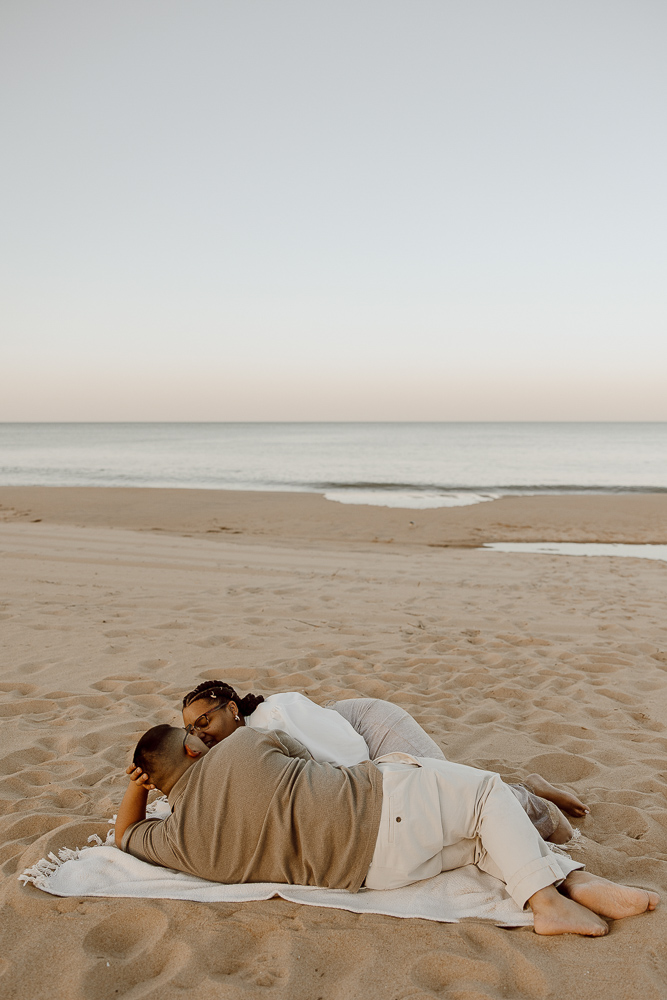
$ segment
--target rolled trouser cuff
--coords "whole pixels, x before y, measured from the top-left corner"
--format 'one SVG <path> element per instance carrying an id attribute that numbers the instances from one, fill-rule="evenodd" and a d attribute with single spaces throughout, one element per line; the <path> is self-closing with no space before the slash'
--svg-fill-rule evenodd
<path id="1" fill-rule="evenodd" d="M 585 867 L 582 863 L 573 861 L 564 855 L 558 855 L 550 852 L 548 856 L 535 859 L 516 873 L 507 883 L 507 891 L 514 900 L 523 909 L 529 898 L 536 892 L 551 885 L 559 886 L 570 872 Z"/>

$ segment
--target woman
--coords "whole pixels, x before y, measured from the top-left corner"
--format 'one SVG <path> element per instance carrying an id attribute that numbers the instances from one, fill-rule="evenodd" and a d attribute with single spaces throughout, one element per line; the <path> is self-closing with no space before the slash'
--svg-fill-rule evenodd
<path id="1" fill-rule="evenodd" d="M 392 752 L 405 752 L 416 756 L 446 759 L 440 748 L 408 713 L 398 706 L 378 699 L 362 698 L 329 703 L 327 707 L 321 707 L 295 691 L 267 696 L 248 694 L 241 699 L 233 688 L 220 680 L 205 681 L 183 698 L 183 719 L 186 730 L 197 735 L 210 748 L 243 726 L 266 730 L 283 730 L 304 744 L 317 761 L 348 766 Z M 571 838 L 573 830 L 561 809 L 577 817 L 585 816 L 589 810 L 574 794 L 557 789 L 539 775 L 531 774 L 523 784 L 510 784 L 511 788 L 543 839 L 562 844 Z"/>

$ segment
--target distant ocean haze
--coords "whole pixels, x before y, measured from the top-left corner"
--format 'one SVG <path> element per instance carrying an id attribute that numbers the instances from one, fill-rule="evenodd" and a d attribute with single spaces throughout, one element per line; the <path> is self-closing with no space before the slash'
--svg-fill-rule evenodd
<path id="1" fill-rule="evenodd" d="M 299 491 L 316 492 L 336 501 L 413 508 L 452 506 L 491 500 L 502 494 L 667 491 L 667 423 L 479 423 L 0 423 L 0 485 L 133 487 Z"/>

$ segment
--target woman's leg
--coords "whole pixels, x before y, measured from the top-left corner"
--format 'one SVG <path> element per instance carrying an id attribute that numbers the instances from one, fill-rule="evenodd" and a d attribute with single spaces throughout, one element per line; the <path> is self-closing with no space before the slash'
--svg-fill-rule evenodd
<path id="1" fill-rule="evenodd" d="M 391 752 L 405 752 L 414 756 L 445 760 L 445 755 L 435 742 L 413 718 L 401 707 L 380 699 L 366 698 L 362 699 L 350 699 L 331 703 L 327 706 L 341 714 L 364 739 L 369 749 L 369 754 L 371 761 Z"/>
<path id="2" fill-rule="evenodd" d="M 446 760 L 445 755 L 435 742 L 416 721 L 401 707 L 380 699 L 362 698 L 332 702 L 325 706 L 333 709 L 343 716 L 364 739 L 368 747 L 371 761 L 391 752 L 409 753 L 416 757 Z M 564 844 L 572 835 L 572 827 L 557 807 L 551 802 L 521 784 L 508 784 L 542 838 Z"/>

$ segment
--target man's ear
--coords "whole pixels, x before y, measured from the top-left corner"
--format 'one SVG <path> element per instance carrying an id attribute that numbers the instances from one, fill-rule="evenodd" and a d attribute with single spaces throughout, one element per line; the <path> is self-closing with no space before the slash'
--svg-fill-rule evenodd
<path id="1" fill-rule="evenodd" d="M 198 758 L 206 754 L 210 749 L 203 741 L 193 734 L 189 734 L 185 737 L 184 748 L 187 755 L 192 758 Z"/>

